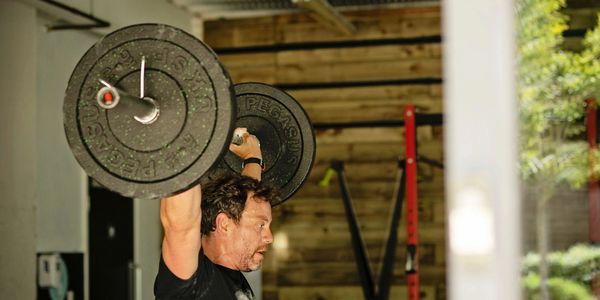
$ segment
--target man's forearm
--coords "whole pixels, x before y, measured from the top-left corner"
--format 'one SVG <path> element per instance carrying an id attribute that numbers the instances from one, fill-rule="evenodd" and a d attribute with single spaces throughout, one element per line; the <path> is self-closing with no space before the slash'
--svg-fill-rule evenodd
<path id="1" fill-rule="evenodd" d="M 244 166 L 244 168 L 241 173 L 242 175 L 250 177 L 255 179 L 259 181 L 261 181 L 262 168 L 259 164 L 255 163 L 249 163 Z"/>

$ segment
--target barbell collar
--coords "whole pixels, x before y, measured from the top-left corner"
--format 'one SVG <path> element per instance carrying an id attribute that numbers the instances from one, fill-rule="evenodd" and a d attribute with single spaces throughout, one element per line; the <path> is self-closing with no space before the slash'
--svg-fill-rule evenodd
<path id="1" fill-rule="evenodd" d="M 137 121 L 146 125 L 151 124 L 157 120 L 160 114 L 160 110 L 157 101 L 149 97 L 140 98 L 133 96 L 126 92 L 110 84 L 104 80 L 100 79 L 99 81 L 104 85 L 98 92 L 96 99 L 100 107 L 107 109 L 112 109 L 118 105 L 122 106 Z"/>

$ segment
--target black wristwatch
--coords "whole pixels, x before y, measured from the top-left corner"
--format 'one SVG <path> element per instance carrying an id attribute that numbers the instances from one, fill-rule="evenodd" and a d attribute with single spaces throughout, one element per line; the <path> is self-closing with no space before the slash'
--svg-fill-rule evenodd
<path id="1" fill-rule="evenodd" d="M 262 170 L 264 170 L 264 164 L 262 159 L 255 157 L 245 159 L 242 163 L 242 169 L 244 168 L 246 164 L 254 163 L 259 164 Z"/>

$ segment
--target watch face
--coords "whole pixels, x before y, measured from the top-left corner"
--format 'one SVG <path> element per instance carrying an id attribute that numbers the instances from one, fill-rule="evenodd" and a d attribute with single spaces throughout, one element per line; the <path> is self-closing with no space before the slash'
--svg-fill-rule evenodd
<path id="1" fill-rule="evenodd" d="M 106 36 L 87 51 L 75 68 L 68 84 L 63 107 L 66 136 L 76 158 L 86 172 L 102 185 L 127 197 L 146 198 L 163 197 L 186 189 L 194 185 L 222 154 L 231 137 L 235 110 L 231 80 L 211 49 L 199 40 L 179 29 L 161 24 L 140 24 L 118 30 Z"/>

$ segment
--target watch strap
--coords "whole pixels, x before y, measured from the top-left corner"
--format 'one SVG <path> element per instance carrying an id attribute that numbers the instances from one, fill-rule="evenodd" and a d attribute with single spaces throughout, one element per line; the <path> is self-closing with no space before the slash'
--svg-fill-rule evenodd
<path id="1" fill-rule="evenodd" d="M 251 157 L 246 159 L 242 162 L 242 170 L 247 164 L 254 163 L 259 164 L 262 170 L 263 169 L 264 171 L 264 164 L 262 159 L 255 157 Z"/>

